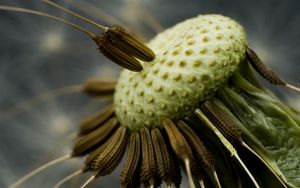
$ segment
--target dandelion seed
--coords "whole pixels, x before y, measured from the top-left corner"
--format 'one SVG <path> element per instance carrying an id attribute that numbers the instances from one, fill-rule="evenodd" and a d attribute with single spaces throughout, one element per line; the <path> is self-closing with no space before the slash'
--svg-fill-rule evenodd
<path id="1" fill-rule="evenodd" d="M 132 133 L 130 139 L 128 149 L 128 154 L 126 162 L 121 172 L 120 176 L 121 182 L 121 186 L 125 188 L 136 187 L 138 186 L 139 182 L 138 178 L 139 176 L 139 168 L 141 160 L 141 144 L 140 137 L 139 133 Z"/>
<path id="2" fill-rule="evenodd" d="M 141 64 L 137 59 L 140 59 L 144 61 L 152 61 L 155 57 L 154 52 L 134 37 L 125 31 L 125 29 L 120 26 L 114 26 L 110 28 L 106 27 L 95 22 L 82 16 L 59 5 L 49 0 L 44 0 L 42 1 L 61 10 L 94 26 L 103 31 L 102 35 L 97 35 L 75 24 L 60 18 L 51 15 L 46 13 L 41 12 L 17 7 L 0 5 L 0 10 L 20 12 L 42 16 L 61 22 L 74 28 L 81 31 L 86 34 L 94 40 L 103 54 L 105 56 L 114 62 L 123 67 L 133 71 L 141 71 L 143 68 Z"/>
<path id="3" fill-rule="evenodd" d="M 248 47 L 247 50 L 247 57 L 250 62 L 257 71 L 267 80 L 271 83 L 277 85 L 282 85 L 292 89 L 300 92 L 300 88 L 297 87 L 283 81 L 279 76 L 263 63 L 257 55 L 252 49 Z"/>

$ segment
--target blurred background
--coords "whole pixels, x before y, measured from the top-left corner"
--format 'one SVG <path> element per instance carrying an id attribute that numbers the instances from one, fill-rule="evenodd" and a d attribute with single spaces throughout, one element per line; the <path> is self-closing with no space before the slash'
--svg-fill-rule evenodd
<path id="1" fill-rule="evenodd" d="M 0 177 L 0 187 L 6 187 L 31 169 L 49 160 L 69 152 L 72 145 L 72 140 L 82 117 L 101 108 L 107 102 L 99 99 L 92 99 L 81 93 L 74 91 L 73 86 L 92 78 L 117 79 L 120 69 L 117 65 L 111 63 L 99 53 L 95 44 L 83 33 L 63 24 L 44 18 L 21 13 L 0 11 Z M 146 41 L 152 38 L 158 32 L 188 18 L 201 14 L 214 13 L 226 15 L 239 21 L 247 31 L 249 43 L 266 63 L 282 76 L 286 80 L 298 86 L 300 85 L 300 2 L 296 0 L 223 0 L 129 0 L 67 0 L 58 2 L 64 6 L 107 26 L 118 23 L 133 31 Z M 75 159 L 51 168 L 28 181 L 23 187 L 51 187 L 61 178 L 81 167 L 82 161 Z M 94 28 L 64 13 L 37 0 L 0 0 L 1 4 L 19 6 L 50 13 L 78 24 L 94 32 L 99 32 Z M 300 107 L 300 98 L 298 93 L 282 88 L 273 87 L 265 83 L 283 99 L 299 111 Z M 114 174 L 98 180 L 90 187 L 119 187 L 119 169 Z M 78 185 L 90 175 L 86 175 L 68 183 L 64 186 Z"/>

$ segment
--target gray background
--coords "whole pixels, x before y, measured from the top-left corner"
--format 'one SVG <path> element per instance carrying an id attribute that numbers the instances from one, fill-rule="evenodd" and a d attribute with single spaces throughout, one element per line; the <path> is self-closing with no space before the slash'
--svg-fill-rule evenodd
<path id="1" fill-rule="evenodd" d="M 77 129 L 78 123 L 83 116 L 100 108 L 105 102 L 98 99 L 92 100 L 83 94 L 75 93 L 50 99 L 40 104 L 30 108 L 21 102 L 34 96 L 38 96 L 53 89 L 80 83 L 89 78 L 117 78 L 120 68 L 106 60 L 98 51 L 93 41 L 80 32 L 62 24 L 47 19 L 24 14 L 0 11 L 0 187 L 5 187 L 32 168 L 48 160 L 59 156 L 68 152 L 72 145 L 71 136 Z M 156 32 L 143 17 L 148 14 L 154 18 L 165 28 L 185 19 L 199 14 L 214 13 L 223 14 L 239 21 L 246 29 L 250 45 L 254 48 L 264 61 L 289 82 L 299 85 L 300 79 L 299 73 L 300 59 L 300 5 L 298 0 L 222 0 L 159 0 L 84 0 L 119 20 L 134 31 L 138 31 L 146 40 L 154 36 Z M 54 167 L 30 180 L 24 187 L 50 187 L 62 177 L 80 167 L 81 160 L 73 160 Z M 1 4 L 20 6 L 43 11 L 71 20 L 95 32 L 99 31 L 84 23 L 38 1 L 10 0 L 0 0 Z M 282 88 L 273 87 L 266 83 L 266 85 L 279 94 L 281 98 L 285 100 L 298 109 L 300 104 L 299 93 Z M 90 10 L 78 10 L 74 1 L 59 1 L 70 9 L 78 11 L 82 14 L 93 18 L 100 23 L 111 25 L 110 21 L 98 17 L 98 11 Z M 112 175 L 99 180 L 95 187 L 119 187 L 118 171 Z M 69 183 L 77 185 L 89 176 L 84 177 Z M 21 111 L 15 111 L 17 107 Z"/>

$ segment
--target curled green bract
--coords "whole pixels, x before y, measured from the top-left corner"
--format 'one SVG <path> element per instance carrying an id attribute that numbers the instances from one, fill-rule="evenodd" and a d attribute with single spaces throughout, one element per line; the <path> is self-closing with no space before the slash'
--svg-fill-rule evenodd
<path id="1" fill-rule="evenodd" d="M 285 183 L 291 187 L 300 187 L 300 134 L 299 113 L 288 107 L 276 98 L 271 92 L 264 89 L 256 81 L 248 66 L 242 65 L 244 69 L 240 69 L 232 78 L 229 84 L 218 90 L 216 98 L 222 102 L 216 103 L 222 108 L 224 108 L 234 116 L 239 123 L 240 127 L 244 134 L 243 136 L 247 143 L 251 143 L 252 149 L 261 156 L 282 179 Z"/>

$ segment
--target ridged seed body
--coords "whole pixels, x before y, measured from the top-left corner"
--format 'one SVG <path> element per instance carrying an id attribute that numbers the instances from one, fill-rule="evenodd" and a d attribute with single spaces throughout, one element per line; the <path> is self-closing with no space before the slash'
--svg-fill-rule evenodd
<path id="1" fill-rule="evenodd" d="M 121 125 L 130 127 L 130 129 L 137 130 L 145 125 L 149 127 L 161 127 L 161 118 L 167 117 L 176 120 L 192 113 L 198 103 L 210 97 L 230 76 L 237 68 L 238 64 L 245 59 L 247 42 L 244 30 L 237 22 L 227 17 L 219 15 L 199 15 L 199 16 L 185 21 L 174 26 L 157 35 L 157 36 L 147 44 L 155 52 L 156 57 L 152 62 L 143 64 L 144 68 L 142 72 L 133 72 L 123 69 L 117 85 L 114 99 L 115 105 L 115 112 Z"/>

